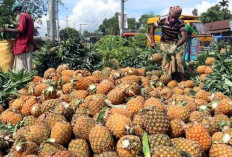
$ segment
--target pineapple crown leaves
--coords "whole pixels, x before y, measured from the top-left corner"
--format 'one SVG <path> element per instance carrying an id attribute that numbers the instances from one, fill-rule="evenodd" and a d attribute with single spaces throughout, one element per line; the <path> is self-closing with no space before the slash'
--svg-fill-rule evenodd
<path id="1" fill-rule="evenodd" d="M 56 88 L 55 90 L 54 86 L 48 86 L 42 93 L 43 95 L 47 95 L 48 96 L 52 94 L 56 93 Z"/>
<path id="2" fill-rule="evenodd" d="M 20 138 L 22 139 L 18 139 L 14 142 L 14 146 L 15 144 L 16 146 L 15 150 L 18 152 L 20 152 L 23 148 L 23 147 L 26 143 L 25 139 L 24 139 Z"/>
<path id="3" fill-rule="evenodd" d="M 149 145 L 148 136 L 147 132 L 144 132 L 142 140 L 143 150 L 144 156 L 147 157 L 151 157 L 151 155 Z"/>
<path id="4" fill-rule="evenodd" d="M 181 101 L 183 102 L 179 102 L 176 104 L 180 106 L 184 106 L 188 103 L 185 101 Z"/>
<path id="5" fill-rule="evenodd" d="M 137 146 L 137 142 L 135 140 L 127 138 L 124 138 L 123 142 L 122 140 L 121 148 L 130 150 L 136 148 Z"/>
<path id="6" fill-rule="evenodd" d="M 83 99 L 77 99 L 74 104 L 74 108 L 78 107 L 80 104 L 84 102 Z"/>
<path id="7" fill-rule="evenodd" d="M 91 86 L 90 84 L 87 90 L 88 91 L 93 92 L 91 93 L 96 94 L 96 85 L 95 84 L 91 84 Z"/>
<path id="8" fill-rule="evenodd" d="M 227 131 L 229 128 L 230 130 L 231 124 L 229 121 L 220 121 L 219 126 L 219 128 L 223 131 Z"/>
<path id="9" fill-rule="evenodd" d="M 99 115 L 98 116 L 96 121 L 98 122 L 102 122 L 104 118 L 105 118 L 108 113 L 109 109 L 108 107 L 104 107 L 101 111 Z"/>

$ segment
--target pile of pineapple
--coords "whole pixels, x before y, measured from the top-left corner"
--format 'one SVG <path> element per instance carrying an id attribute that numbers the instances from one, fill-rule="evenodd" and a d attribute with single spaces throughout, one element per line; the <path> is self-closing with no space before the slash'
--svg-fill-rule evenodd
<path id="1" fill-rule="evenodd" d="M 184 156 L 199 157 L 219 157 L 232 156 L 231 138 L 232 134 L 231 124 L 232 120 L 232 100 L 221 93 L 211 93 L 203 90 L 191 80 L 185 81 L 179 83 L 172 79 L 169 75 L 156 71 L 147 72 L 146 69 L 125 68 L 116 70 L 110 68 L 106 68 L 101 71 L 96 71 L 92 73 L 86 70 L 72 70 L 68 69 L 67 65 L 61 65 L 57 69 L 51 68 L 44 73 L 44 77 L 35 76 L 26 88 L 21 89 L 18 98 L 9 102 L 9 108 L 5 110 L 1 108 L 0 121 L 5 125 L 17 125 L 13 134 L 5 131 L 0 131 L 0 146 L 1 150 L 5 150 L 9 148 L 8 156 L 25 157 L 70 157 L 74 156 L 79 157 L 135 157 L 140 156 L 151 157 L 180 157 Z M 204 68 L 204 72 L 208 71 Z"/>

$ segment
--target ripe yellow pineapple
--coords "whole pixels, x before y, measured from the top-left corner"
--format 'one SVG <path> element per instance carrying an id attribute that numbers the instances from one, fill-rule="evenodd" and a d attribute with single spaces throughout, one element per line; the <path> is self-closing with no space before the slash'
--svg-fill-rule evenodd
<path id="1" fill-rule="evenodd" d="M 29 141 L 23 142 L 18 141 L 17 143 L 17 140 L 11 149 L 10 152 L 14 154 L 17 157 L 21 157 L 29 155 L 37 155 L 39 151 L 39 146 L 35 143 Z"/>
<path id="2" fill-rule="evenodd" d="M 41 84 L 36 85 L 33 90 L 34 97 L 35 96 L 41 96 L 43 92 L 48 86 L 48 85 L 44 83 L 39 83 Z"/>
<path id="3" fill-rule="evenodd" d="M 28 141 L 34 142 L 35 143 L 39 145 L 43 142 L 49 138 L 50 132 L 48 128 L 46 126 L 42 125 L 32 125 L 34 126 L 30 126 L 25 130 L 27 130 L 24 135 L 25 139 Z"/>
<path id="4" fill-rule="evenodd" d="M 181 137 L 184 133 L 184 126 L 185 124 L 182 120 L 178 119 L 173 119 L 175 120 L 171 120 L 170 123 L 170 131 L 169 131 L 171 136 L 174 137 Z"/>
<path id="5" fill-rule="evenodd" d="M 90 115 L 95 115 L 97 113 L 105 106 L 104 95 L 100 94 L 95 94 L 97 95 L 94 95 L 91 99 L 88 104 L 89 112 Z"/>
<path id="6" fill-rule="evenodd" d="M 52 156 L 55 157 L 71 157 L 75 155 L 69 151 L 63 151 L 61 150 L 57 152 Z"/>
<path id="7" fill-rule="evenodd" d="M 151 60 L 156 63 L 160 63 L 163 59 L 163 57 L 161 53 L 155 53 L 152 55 L 152 59 Z"/>
<path id="8" fill-rule="evenodd" d="M 194 82 L 191 80 L 187 80 L 189 81 L 185 81 L 185 88 L 193 88 L 194 86 Z"/>
<path id="9" fill-rule="evenodd" d="M 163 74 L 160 78 L 160 79 L 164 84 L 168 84 L 172 79 L 171 75 L 167 74 Z"/>
<path id="10" fill-rule="evenodd" d="M 112 90 L 107 94 L 107 99 L 113 104 L 117 105 L 123 103 L 125 100 L 126 96 L 124 92 L 126 91 L 124 89 L 116 88 Z"/>
<path id="11" fill-rule="evenodd" d="M 31 110 L 33 106 L 33 105 L 37 103 L 37 98 L 33 96 L 34 97 L 31 97 L 27 100 L 26 101 L 22 106 L 21 113 L 25 115 L 26 116 L 30 115 L 31 114 Z"/>
<path id="12" fill-rule="evenodd" d="M 9 123 L 13 125 L 15 125 L 23 119 L 22 115 L 18 113 L 13 111 L 14 110 L 8 109 L 4 111 L 3 111 L 0 116 L 0 119 L 3 124 L 7 124 Z"/>
<path id="13" fill-rule="evenodd" d="M 202 157 L 203 155 L 201 147 L 197 142 L 189 139 L 183 138 L 174 138 L 176 139 L 172 139 L 172 141 L 174 145 L 179 151 L 183 151 L 187 153 L 192 156 L 197 157 Z"/>
<path id="14" fill-rule="evenodd" d="M 110 151 L 106 151 L 100 154 L 95 154 L 94 157 L 119 157 L 117 153 L 118 152 Z"/>
<path id="15" fill-rule="evenodd" d="M 67 83 L 63 85 L 62 88 L 63 93 L 67 94 L 71 92 L 73 88 L 73 87 L 72 83 Z"/>
<path id="16" fill-rule="evenodd" d="M 170 125 L 170 123 L 167 116 L 165 112 L 155 107 L 152 107 L 148 109 L 145 109 L 143 124 L 143 128 L 150 134 L 162 133 L 164 134 L 168 132 Z"/>
<path id="17" fill-rule="evenodd" d="M 33 116 L 28 116 L 24 118 L 24 122 L 23 125 L 26 126 L 32 126 L 37 124 L 37 119 Z"/>
<path id="18" fill-rule="evenodd" d="M 103 152 L 104 151 L 109 151 L 114 149 L 114 144 L 113 135 L 112 137 L 111 133 L 107 127 L 101 126 L 96 126 L 90 130 L 89 139 L 91 147 L 94 153 L 99 154 Z"/>
<path id="19" fill-rule="evenodd" d="M 203 65 L 197 67 L 197 72 L 200 74 L 204 74 L 205 72 L 205 68 L 206 70 L 207 66 Z"/>
<path id="20" fill-rule="evenodd" d="M 35 117 L 39 117 L 42 113 L 41 108 L 41 104 L 37 103 L 33 105 L 31 109 L 31 114 Z"/>
<path id="21" fill-rule="evenodd" d="M 72 99 L 76 98 L 80 99 L 84 99 L 88 96 L 88 92 L 84 90 L 74 90 L 74 91 L 70 93 L 70 98 Z"/>
<path id="22" fill-rule="evenodd" d="M 144 68 L 139 68 L 141 69 L 137 69 L 138 75 L 141 76 L 145 76 L 146 75 L 146 71 L 148 71 Z"/>
<path id="23" fill-rule="evenodd" d="M 177 81 L 173 80 L 171 80 L 167 85 L 168 87 L 173 88 L 177 86 Z"/>
<path id="24" fill-rule="evenodd" d="M 182 157 L 182 156 L 178 150 L 179 149 L 173 148 L 175 147 L 161 146 L 157 146 L 153 148 L 152 149 L 151 153 L 153 154 L 152 157 L 160 157 L 162 154 L 162 157 Z"/>
<path id="25" fill-rule="evenodd" d="M 209 133 L 205 127 L 201 124 L 199 123 L 195 123 L 197 124 L 194 124 L 188 128 L 185 132 L 187 138 L 198 142 L 201 146 L 203 149 L 204 150 L 208 150 L 210 148 L 212 141 L 211 142 L 211 137 Z"/>
<path id="26" fill-rule="evenodd" d="M 48 156 L 52 156 L 56 153 L 60 151 L 64 151 L 66 150 L 64 146 L 61 145 L 54 142 L 45 142 L 41 144 L 40 147 L 39 156 L 42 156 L 40 157 L 45 156 L 43 157 Z"/>
<path id="27" fill-rule="evenodd" d="M 73 140 L 69 143 L 68 150 L 73 153 L 76 157 L 90 157 L 90 151 L 88 143 L 85 140 L 81 139 L 75 139 L 77 140 Z"/>
<path id="28" fill-rule="evenodd" d="M 212 66 L 214 64 L 215 60 L 216 59 L 212 57 L 208 57 L 205 62 L 205 64 Z"/>
<path id="29" fill-rule="evenodd" d="M 21 99 L 15 99 L 12 104 L 10 108 L 11 108 L 15 111 L 20 111 L 22 107 L 22 106 L 25 102 L 25 100 Z"/>
<path id="30" fill-rule="evenodd" d="M 130 119 L 130 118 L 127 117 L 123 115 L 115 113 L 115 114 L 110 115 L 106 123 L 106 125 L 109 129 L 115 136 L 119 138 L 125 135 L 128 127 L 131 127 L 132 123 Z"/>
<path id="31" fill-rule="evenodd" d="M 168 135 L 164 134 L 156 134 L 152 135 L 149 135 L 148 139 L 150 147 L 151 148 L 153 148 L 157 146 L 170 146 L 172 145 L 171 140 Z"/>
<path id="32" fill-rule="evenodd" d="M 220 114 L 231 115 L 232 111 L 232 100 L 229 98 L 225 98 L 221 100 L 220 100 L 216 107 L 214 112 L 216 113 L 214 114 Z"/>
<path id="33" fill-rule="evenodd" d="M 158 107 L 157 108 L 164 111 L 165 109 L 163 104 L 157 99 L 153 97 L 152 97 L 148 99 L 147 99 L 144 104 L 144 108 L 154 107 Z"/>
<path id="34" fill-rule="evenodd" d="M 213 145 L 210 150 L 209 153 L 209 157 L 228 157 L 232 156 L 232 147 L 228 145 L 219 143 L 218 143 L 214 145 Z"/>
<path id="35" fill-rule="evenodd" d="M 96 122 L 91 118 L 86 116 L 82 116 L 77 119 L 73 128 L 73 131 L 76 137 L 80 139 L 84 139 L 87 140 L 89 139 L 89 135 L 90 131 L 96 124 Z"/>
<path id="36" fill-rule="evenodd" d="M 93 85 L 93 81 L 90 81 L 92 80 L 85 78 L 87 77 L 77 77 L 79 76 L 73 78 L 75 79 L 72 80 L 73 84 L 73 88 L 77 90 L 87 90 L 92 83 Z"/>
<path id="37" fill-rule="evenodd" d="M 52 99 L 44 101 L 41 105 L 41 109 L 42 113 L 48 112 L 50 110 L 54 109 L 56 105 L 57 106 L 60 102 L 61 104 L 61 100 L 57 99 Z"/>
<path id="38" fill-rule="evenodd" d="M 75 75 L 76 77 L 76 71 L 72 70 L 70 70 L 66 69 L 68 70 L 63 70 L 61 73 L 62 76 L 70 76 L 72 79 Z"/>
<path id="39" fill-rule="evenodd" d="M 140 155 L 142 151 L 142 144 L 139 138 L 139 137 L 131 135 L 126 135 L 119 139 L 119 140 L 117 144 L 117 151 L 119 156 L 122 157 L 131 157 Z"/>
<path id="40" fill-rule="evenodd" d="M 55 141 L 55 142 L 62 145 L 68 144 L 70 142 L 72 135 L 72 129 L 70 124 L 65 122 L 57 122 L 54 126 L 51 131 L 51 138 L 56 140 Z"/>
<path id="41" fill-rule="evenodd" d="M 52 68 L 47 69 L 44 73 L 44 76 L 42 76 L 46 79 L 51 79 L 52 78 L 52 74 L 53 75 L 56 73 L 56 69 Z"/>
<path id="42" fill-rule="evenodd" d="M 187 122 L 190 116 L 190 112 L 191 113 L 189 108 L 185 106 L 179 105 L 169 105 L 167 113 L 167 115 L 170 120 L 179 119 L 185 121 L 183 122 Z"/>
<path id="43" fill-rule="evenodd" d="M 212 68 L 210 67 L 206 67 L 205 71 L 203 72 L 206 74 L 210 74 L 214 72 Z"/>
<path id="44" fill-rule="evenodd" d="M 208 74 L 201 74 L 200 77 L 201 82 L 205 82 L 207 75 Z"/>
<path id="45" fill-rule="evenodd" d="M 139 77 L 134 75 L 129 75 L 131 76 L 127 76 L 120 79 L 121 83 L 129 84 L 134 83 L 139 83 Z"/>
<path id="46" fill-rule="evenodd" d="M 63 102 L 59 103 L 54 109 L 54 112 L 62 115 L 69 120 L 71 119 L 74 112 L 74 111 L 70 104 L 65 102 Z"/>
<path id="47" fill-rule="evenodd" d="M 138 97 L 132 98 L 127 102 L 126 109 L 133 114 L 139 111 L 139 110 L 143 108 L 144 100 L 145 99 L 141 96 L 136 96 Z"/>

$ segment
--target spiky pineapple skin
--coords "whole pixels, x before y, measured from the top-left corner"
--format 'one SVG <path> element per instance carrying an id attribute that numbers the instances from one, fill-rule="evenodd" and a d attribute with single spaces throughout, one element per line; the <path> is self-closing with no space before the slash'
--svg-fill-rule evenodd
<path id="1" fill-rule="evenodd" d="M 108 151 L 106 152 L 104 152 L 100 154 L 95 154 L 94 157 L 119 157 L 117 153 L 118 152 Z"/>
<path id="2" fill-rule="evenodd" d="M 72 131 L 71 124 L 64 122 L 57 122 L 54 126 L 51 131 L 51 138 L 56 140 L 55 141 L 55 142 L 62 145 L 68 144 L 70 142 L 72 135 Z"/>
<path id="3" fill-rule="evenodd" d="M 156 146 L 170 146 L 172 145 L 171 140 L 168 135 L 164 134 L 153 134 L 155 135 L 151 135 L 147 138 L 149 139 L 149 144 L 151 148 L 154 148 Z"/>
<path id="4" fill-rule="evenodd" d="M 76 139 L 78 140 L 73 140 L 69 143 L 68 150 L 74 154 L 75 154 L 76 157 L 90 157 L 90 151 L 88 143 L 86 141 L 82 139 Z"/>
<path id="5" fill-rule="evenodd" d="M 114 149 L 114 141 L 112 136 L 111 133 L 107 127 L 101 126 L 97 126 L 93 128 L 92 128 L 89 135 L 89 139 L 91 147 L 94 153 L 99 154 L 103 152 L 108 150 L 110 151 Z"/>
<path id="6" fill-rule="evenodd" d="M 96 124 L 96 122 L 91 118 L 86 116 L 82 116 L 77 119 L 73 129 L 73 131 L 76 137 L 79 138 L 87 140 L 89 139 L 89 135 L 90 131 Z"/>
<path id="7" fill-rule="evenodd" d="M 109 118 L 106 123 L 106 125 L 109 129 L 115 136 L 119 138 L 120 137 L 124 136 L 126 134 L 126 130 L 127 128 L 125 127 L 130 127 L 132 124 L 130 118 L 127 117 L 123 115 L 119 114 L 112 114 Z"/>
<path id="8" fill-rule="evenodd" d="M 200 145 L 195 141 L 184 138 L 174 138 L 176 139 L 172 139 L 172 141 L 175 147 L 180 151 L 184 151 L 188 153 L 188 154 L 193 156 L 196 157 L 202 157 L 203 154 L 201 153 L 203 152 Z"/>
<path id="9" fill-rule="evenodd" d="M 172 147 L 164 146 L 157 146 L 153 148 L 152 149 L 153 154 L 152 157 L 160 157 L 162 153 L 162 157 L 181 157 L 181 155 L 177 149 Z"/>
<path id="10" fill-rule="evenodd" d="M 144 115 L 144 119 L 143 126 L 146 131 L 150 134 L 162 133 L 164 134 L 168 132 L 170 125 L 170 123 L 165 112 L 155 107 L 151 107 L 153 108 L 149 108 Z"/>
<path id="11" fill-rule="evenodd" d="M 219 144 L 214 144 L 216 145 L 212 146 L 209 152 L 209 156 L 212 157 L 228 157 L 232 156 L 232 147 L 228 145 L 224 144 L 217 143 Z"/>

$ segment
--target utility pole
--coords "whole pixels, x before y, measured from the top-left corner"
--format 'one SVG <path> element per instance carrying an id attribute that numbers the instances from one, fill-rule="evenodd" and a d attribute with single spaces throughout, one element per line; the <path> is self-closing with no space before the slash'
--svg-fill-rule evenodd
<path id="1" fill-rule="evenodd" d="M 50 24 L 49 22 L 50 26 L 50 39 L 53 40 L 55 39 L 54 32 L 55 25 L 54 10 L 54 1 L 56 0 L 50 0 L 49 3 L 50 1 L 49 6 L 49 18 Z"/>
<path id="2" fill-rule="evenodd" d="M 124 28 L 124 4 L 125 0 L 121 0 L 121 20 L 120 33 L 121 38 L 123 36 Z"/>
<path id="3" fill-rule="evenodd" d="M 86 26 L 88 24 L 80 24 L 80 34 L 82 34 L 82 26 Z"/>

